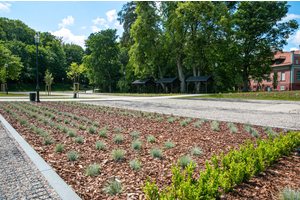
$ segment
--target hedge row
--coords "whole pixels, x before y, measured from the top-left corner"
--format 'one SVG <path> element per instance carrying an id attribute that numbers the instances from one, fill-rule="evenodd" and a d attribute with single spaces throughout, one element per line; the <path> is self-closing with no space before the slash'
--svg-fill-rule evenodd
<path id="1" fill-rule="evenodd" d="M 175 167 L 174 163 L 171 170 L 173 174 L 172 179 L 172 183 L 170 187 L 166 187 L 162 192 L 159 192 L 158 186 L 155 185 L 155 181 L 151 182 L 148 178 L 143 189 L 148 200 L 165 199 L 169 200 L 174 199 L 191 199 L 195 200 L 200 199 L 215 199 L 219 197 L 224 193 L 232 191 L 234 186 L 242 182 L 248 181 L 254 174 L 257 175 L 275 162 L 283 155 L 289 155 L 294 148 L 300 145 L 300 132 L 291 132 L 284 136 L 282 133 L 278 138 L 273 138 L 270 134 L 268 140 L 263 140 L 257 139 L 256 142 L 257 146 L 254 148 L 254 142 L 247 141 L 245 145 L 240 145 L 240 150 L 235 150 L 231 149 L 229 153 L 224 156 L 223 152 L 218 156 L 214 155 L 211 160 L 212 166 L 207 161 L 205 162 L 206 168 L 205 172 L 200 172 L 200 177 L 198 181 L 192 177 L 195 165 L 192 162 L 188 167 L 187 166 L 182 174 L 180 171 L 180 167 Z"/>

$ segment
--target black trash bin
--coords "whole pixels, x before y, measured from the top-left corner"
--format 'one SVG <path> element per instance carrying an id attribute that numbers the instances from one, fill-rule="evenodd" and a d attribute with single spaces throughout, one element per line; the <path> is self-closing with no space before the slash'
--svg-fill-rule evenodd
<path id="1" fill-rule="evenodd" d="M 31 101 L 35 101 L 36 97 L 36 93 L 29 93 L 30 102 Z"/>

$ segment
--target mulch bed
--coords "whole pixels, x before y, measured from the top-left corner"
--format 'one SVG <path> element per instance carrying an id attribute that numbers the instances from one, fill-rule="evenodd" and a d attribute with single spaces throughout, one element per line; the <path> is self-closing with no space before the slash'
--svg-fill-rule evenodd
<path id="1" fill-rule="evenodd" d="M 41 122 L 36 119 L 11 108 L 15 112 L 20 116 L 26 117 L 29 122 L 39 127 L 43 127 L 51 133 L 51 137 L 55 139 L 54 143 L 50 145 L 42 145 L 43 139 L 35 133 L 19 123 L 17 120 L 0 108 L 0 112 L 6 119 L 18 132 L 64 180 L 82 199 L 145 199 L 141 186 L 148 177 L 159 185 L 161 189 L 172 182 L 171 178 L 172 174 L 170 170 L 172 163 L 176 163 L 180 156 L 189 154 L 191 148 L 198 146 L 205 152 L 202 156 L 191 156 L 197 164 L 195 171 L 195 177 L 199 177 L 199 172 L 204 170 L 204 162 L 209 161 L 214 154 L 219 155 L 222 151 L 226 154 L 231 148 L 239 149 L 239 145 L 248 140 L 254 141 L 256 139 L 243 128 L 244 124 L 234 123 L 238 130 L 236 134 L 230 133 L 229 129 L 226 122 L 220 122 L 219 131 L 212 131 L 211 126 L 211 121 L 206 122 L 197 129 L 192 125 L 198 120 L 196 119 L 184 127 L 180 126 L 181 119 L 170 124 L 166 123 L 167 119 L 158 122 L 153 119 L 147 120 L 146 117 L 138 118 L 127 115 L 127 116 L 116 115 L 113 113 L 109 114 L 89 109 L 79 108 L 48 102 L 42 102 L 37 105 L 47 106 L 50 108 L 54 108 L 60 111 L 78 115 L 80 119 L 74 120 L 72 118 L 70 124 L 65 125 L 77 130 L 77 136 L 82 136 L 85 140 L 81 144 L 73 142 L 73 138 L 71 138 L 65 133 Z M 278 162 L 259 175 L 252 177 L 248 183 L 243 183 L 235 187 L 234 191 L 223 196 L 222 199 L 274 199 L 279 190 L 287 186 L 296 187 L 300 185 L 300 164 L 299 157 L 292 155 L 281 158 Z M 101 127 L 109 126 L 108 134 L 108 138 L 99 138 L 98 134 L 91 134 L 86 130 L 78 130 L 78 128 L 71 126 L 71 122 L 74 121 L 87 127 L 91 125 L 79 120 L 83 117 L 99 122 L 98 133 Z M 117 176 L 124 186 L 125 192 L 116 196 L 110 196 L 104 192 L 103 186 L 107 185 L 108 181 Z M 101 164 L 101 171 L 99 175 L 89 177 L 84 173 L 84 169 L 94 163 Z M 142 150 L 138 151 L 132 149 L 131 145 L 134 138 L 129 134 L 133 131 L 139 131 L 139 135 L 138 139 L 143 141 Z M 115 162 L 111 157 L 112 150 L 119 148 L 126 151 L 125 159 L 120 162 Z M 155 159 L 150 156 L 150 149 L 155 147 L 163 150 L 163 159 Z M 65 154 L 73 149 L 80 153 L 80 159 L 76 161 L 70 161 Z M 133 170 L 129 165 L 129 161 L 138 158 L 143 166 L 140 171 Z M 107 145 L 105 150 L 95 150 L 95 143 L 100 140 L 105 141 Z M 55 153 L 54 148 L 59 143 L 65 143 L 65 148 L 62 153 Z M 262 127 L 253 126 L 260 134 L 260 138 L 267 139 L 268 137 L 267 133 L 263 131 Z M 122 134 L 124 137 L 123 143 L 119 144 L 115 143 L 112 138 L 118 134 Z M 170 149 L 164 149 L 164 143 L 169 140 L 173 142 L 177 145 Z M 148 143 L 146 139 L 149 134 L 155 136 L 155 143 Z M 278 133 L 285 131 L 274 127 L 272 130 Z M 118 126 L 123 130 L 119 133 L 113 132 Z M 58 117 L 67 118 L 69 117 L 56 114 Z M 62 124 L 63 121 L 58 123 L 57 118 L 53 122 Z M 8 107 L 6 103 L 1 103 Z M 37 103 L 32 103 L 33 106 Z"/>

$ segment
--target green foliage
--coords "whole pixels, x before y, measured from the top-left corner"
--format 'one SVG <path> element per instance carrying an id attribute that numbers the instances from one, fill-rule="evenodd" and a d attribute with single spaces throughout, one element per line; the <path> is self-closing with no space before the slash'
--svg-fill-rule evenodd
<path id="1" fill-rule="evenodd" d="M 106 193 L 110 195 L 122 194 L 124 191 L 124 189 L 120 181 L 115 179 L 111 179 L 108 184 L 107 186 L 104 186 L 105 190 Z"/>
<path id="2" fill-rule="evenodd" d="M 155 137 L 151 135 L 147 136 L 147 142 L 152 143 L 156 142 L 155 141 Z"/>
<path id="3" fill-rule="evenodd" d="M 78 143 L 82 143 L 83 141 L 83 137 L 78 137 L 73 140 L 73 141 Z"/>
<path id="4" fill-rule="evenodd" d="M 99 122 L 93 122 L 93 126 L 98 127 L 99 126 Z"/>
<path id="5" fill-rule="evenodd" d="M 52 85 L 54 77 L 53 79 L 52 74 L 53 73 L 50 73 L 48 69 L 47 69 L 45 73 L 44 80 L 47 86 L 48 85 Z"/>
<path id="6" fill-rule="evenodd" d="M 135 159 L 136 160 L 131 160 L 129 163 L 131 168 L 132 167 L 134 170 L 139 171 L 141 166 L 142 166 L 140 163 L 140 161 Z"/>
<path id="7" fill-rule="evenodd" d="M 85 168 L 85 172 L 87 176 L 91 176 L 96 175 L 100 173 L 100 166 L 102 165 L 98 164 L 95 163 L 93 164 L 92 165 Z"/>
<path id="8" fill-rule="evenodd" d="M 61 125 L 60 124 L 56 124 L 55 126 L 55 130 L 60 130 L 61 129 Z"/>
<path id="9" fill-rule="evenodd" d="M 189 156 L 183 156 L 179 158 L 177 162 L 178 164 L 178 166 L 182 167 L 180 168 L 185 168 L 190 165 L 193 165 L 193 161 L 194 162 L 192 158 Z"/>
<path id="10" fill-rule="evenodd" d="M 152 148 L 150 151 L 151 154 L 153 158 L 161 158 L 162 156 L 162 151 L 160 149 L 156 148 Z"/>
<path id="11" fill-rule="evenodd" d="M 67 126 L 63 126 L 61 129 L 61 130 L 63 133 L 67 133 L 69 131 L 69 127 Z"/>
<path id="12" fill-rule="evenodd" d="M 86 122 L 87 120 L 88 119 L 84 117 L 80 119 L 82 122 Z"/>
<path id="13" fill-rule="evenodd" d="M 121 149 L 115 149 L 113 150 L 111 155 L 114 160 L 118 162 L 119 162 L 124 159 L 125 151 Z"/>
<path id="14" fill-rule="evenodd" d="M 86 128 L 83 124 L 79 124 L 78 127 L 79 130 L 84 130 Z"/>
<path id="15" fill-rule="evenodd" d="M 53 142 L 53 138 L 47 137 L 45 137 L 43 143 L 45 145 L 52 144 Z"/>
<path id="16" fill-rule="evenodd" d="M 97 128 L 93 126 L 89 126 L 88 128 L 88 132 L 92 134 L 96 133 Z"/>
<path id="17" fill-rule="evenodd" d="M 69 137 L 75 137 L 77 134 L 78 133 L 74 130 L 72 129 L 67 131 Z"/>
<path id="18" fill-rule="evenodd" d="M 71 161 L 75 161 L 79 159 L 80 157 L 79 158 L 79 153 L 78 153 L 74 150 L 72 150 L 68 152 L 67 155 L 68 159 Z"/>
<path id="19" fill-rule="evenodd" d="M 115 127 L 117 128 L 113 131 L 116 132 L 120 132 L 121 130 L 121 128 L 119 127 Z"/>
<path id="20" fill-rule="evenodd" d="M 139 132 L 137 131 L 132 131 L 134 132 L 130 133 L 131 136 L 135 138 L 137 138 L 139 134 Z"/>
<path id="21" fill-rule="evenodd" d="M 277 195 L 279 200 L 300 200 L 300 190 L 293 190 L 292 188 L 288 187 L 285 188 L 281 190 L 280 191 L 278 195 Z"/>
<path id="22" fill-rule="evenodd" d="M 218 121 L 214 121 L 211 123 L 211 127 L 213 131 L 214 131 L 218 130 L 219 122 Z"/>
<path id="23" fill-rule="evenodd" d="M 164 148 L 169 149 L 170 148 L 174 148 L 175 146 L 176 145 L 172 142 L 168 140 L 168 141 L 165 143 Z"/>
<path id="24" fill-rule="evenodd" d="M 211 166 L 208 161 L 204 162 L 207 170 L 200 172 L 200 178 L 197 180 L 192 177 L 195 165 L 184 165 L 186 170 L 182 173 L 179 166 L 176 168 L 174 164 L 171 170 L 173 174 L 172 178 L 173 182 L 170 187 L 168 187 L 160 193 L 158 193 L 158 188 L 153 181 L 153 184 L 148 180 L 143 188 L 148 199 L 153 199 L 150 197 L 155 196 L 155 199 L 160 199 L 164 200 L 169 199 L 216 199 L 220 197 L 223 192 L 227 193 L 233 190 L 234 186 L 244 181 L 248 181 L 254 174 L 257 175 L 264 171 L 269 166 L 274 163 L 283 155 L 289 155 L 292 149 L 300 145 L 300 132 L 291 132 L 286 135 L 281 134 L 279 137 L 275 138 L 271 137 L 267 140 L 256 140 L 257 147 L 254 147 L 255 142 L 246 141 L 246 144 L 240 146 L 240 150 L 235 150 L 231 148 L 230 152 L 225 156 L 223 152 L 218 156 L 214 155 L 211 159 Z M 192 159 L 186 159 L 187 163 Z M 182 164 L 178 161 L 178 165 Z"/>
<path id="25" fill-rule="evenodd" d="M 116 135 L 113 139 L 114 142 L 118 143 L 122 143 L 124 138 L 124 136 L 119 134 L 120 135 Z"/>
<path id="26" fill-rule="evenodd" d="M 140 140 L 134 140 L 132 143 L 132 148 L 135 150 L 141 150 L 142 146 L 142 141 Z"/>
<path id="27" fill-rule="evenodd" d="M 65 146 L 65 144 L 64 144 L 58 143 L 60 144 L 57 144 L 54 151 L 57 152 L 62 152 Z"/>
<path id="28" fill-rule="evenodd" d="M 107 130 L 105 129 L 101 129 L 99 133 L 99 136 L 102 137 L 107 137 Z"/>
<path id="29" fill-rule="evenodd" d="M 191 154 L 194 155 L 202 155 L 203 153 L 202 149 L 198 147 L 194 147 L 196 148 L 191 149 Z"/>
<path id="30" fill-rule="evenodd" d="M 70 120 L 71 119 L 66 118 L 64 121 L 65 124 L 69 124 Z"/>
<path id="31" fill-rule="evenodd" d="M 24 124 L 28 121 L 26 119 L 22 117 L 19 117 L 17 118 L 20 124 Z"/>
<path id="32" fill-rule="evenodd" d="M 92 120 L 87 120 L 87 124 L 92 124 Z"/>
<path id="33" fill-rule="evenodd" d="M 96 144 L 96 149 L 98 150 L 102 150 L 106 147 L 106 143 L 103 141 L 97 141 Z"/>

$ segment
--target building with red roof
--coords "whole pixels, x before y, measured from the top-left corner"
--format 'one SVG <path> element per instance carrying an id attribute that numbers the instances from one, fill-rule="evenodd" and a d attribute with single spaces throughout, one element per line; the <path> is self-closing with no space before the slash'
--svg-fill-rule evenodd
<path id="1" fill-rule="evenodd" d="M 277 90 L 275 91 L 284 90 L 300 90 L 300 55 L 299 50 L 296 51 L 287 52 L 279 51 L 277 52 L 272 60 L 272 65 L 270 66 L 274 69 L 273 70 L 269 75 L 269 76 L 271 80 L 267 81 L 268 80 L 263 80 L 260 84 L 261 87 L 262 85 L 261 91 L 272 91 Z M 253 91 L 259 91 L 258 85 L 257 81 L 251 79 L 250 84 L 251 82 L 250 90 Z M 273 88 L 272 82 L 274 74 L 275 73 L 279 74 L 278 75 L 278 83 L 277 88 Z"/>

